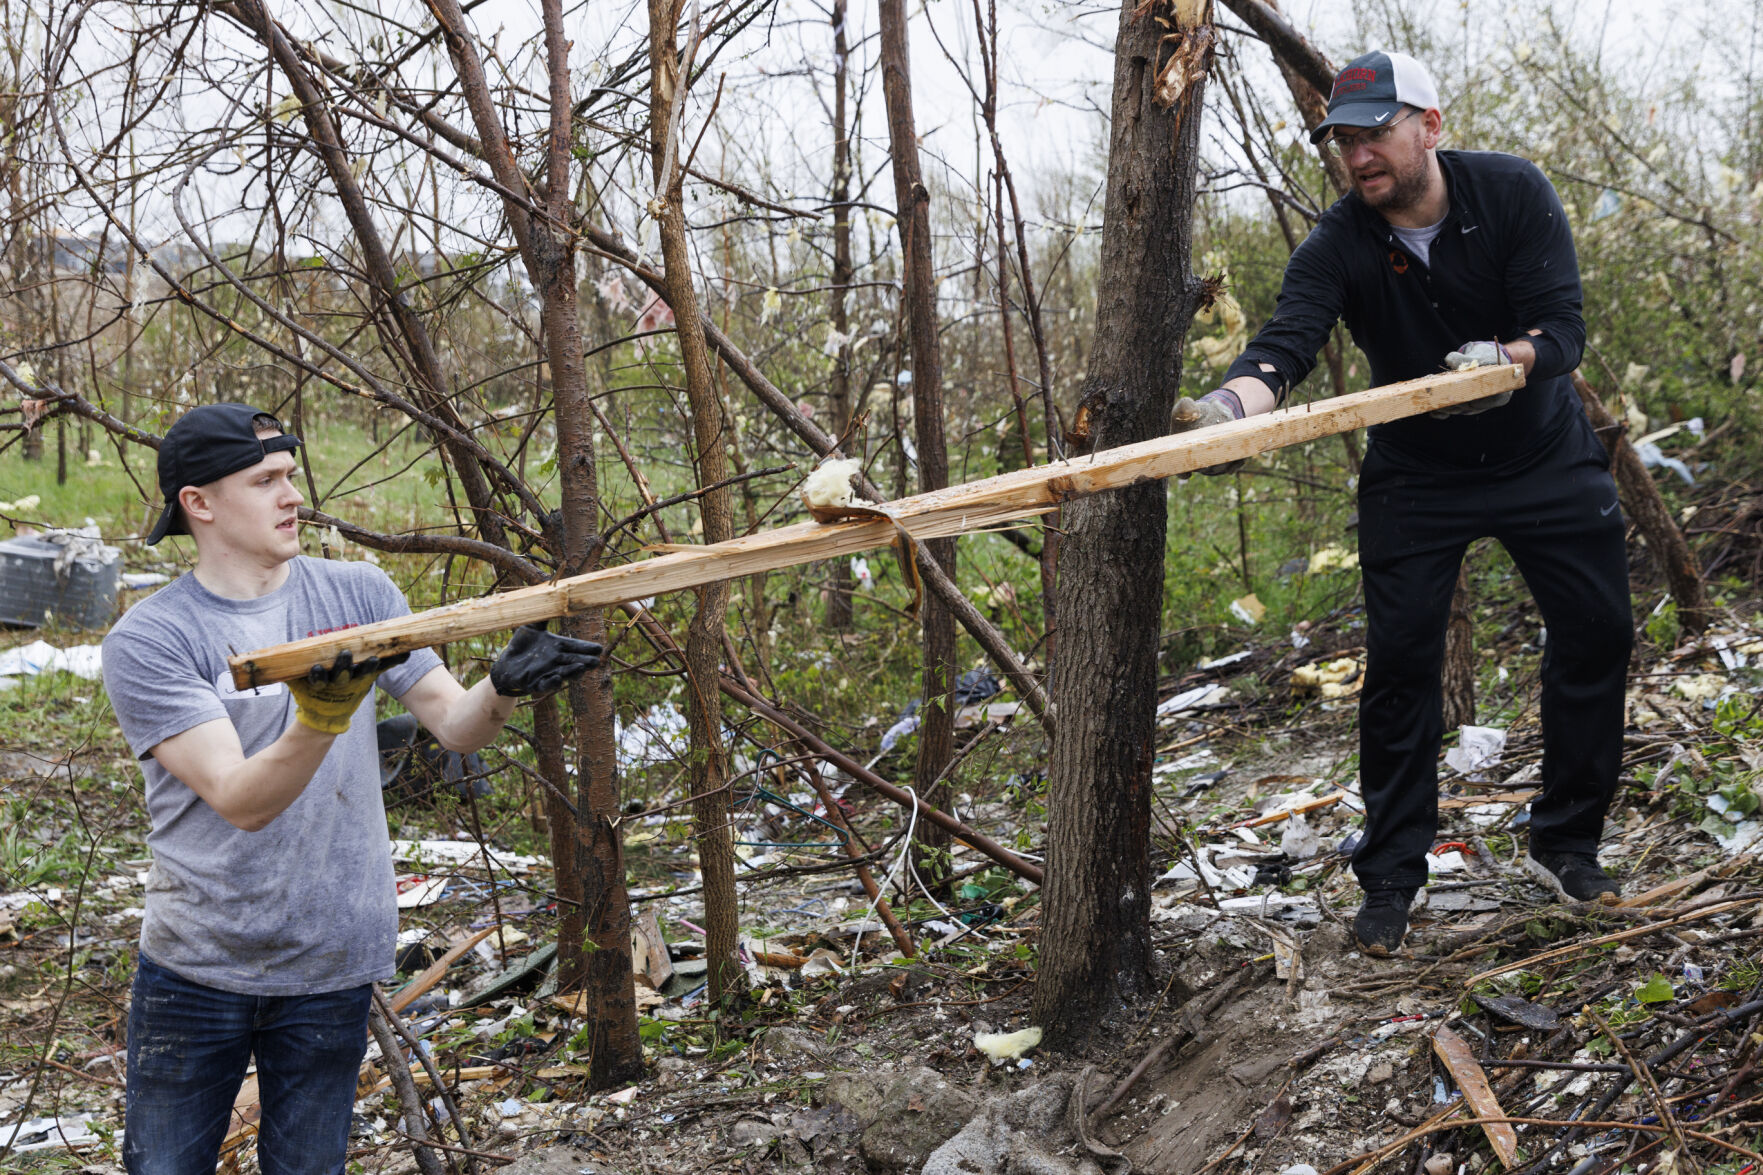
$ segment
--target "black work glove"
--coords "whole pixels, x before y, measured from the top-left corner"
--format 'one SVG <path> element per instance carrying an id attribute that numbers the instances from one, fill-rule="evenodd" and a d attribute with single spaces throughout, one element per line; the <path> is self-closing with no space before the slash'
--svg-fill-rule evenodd
<path id="1" fill-rule="evenodd" d="M 350 651 L 343 651 L 331 665 L 314 665 L 304 678 L 290 681 L 288 687 L 295 700 L 297 721 L 319 732 L 336 735 L 346 731 L 359 704 L 372 690 L 379 674 L 408 660 L 408 652 L 383 658 L 370 657 L 356 664 Z"/>
<path id="2" fill-rule="evenodd" d="M 599 644 L 552 634 L 540 623 L 520 628 L 491 668 L 490 679 L 496 694 L 505 697 L 520 697 L 547 694 L 599 664 L 603 649 Z"/>

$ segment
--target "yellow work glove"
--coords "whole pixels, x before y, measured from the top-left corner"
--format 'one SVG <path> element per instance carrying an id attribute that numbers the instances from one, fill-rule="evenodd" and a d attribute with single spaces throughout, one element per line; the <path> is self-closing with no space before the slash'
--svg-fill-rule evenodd
<path id="1" fill-rule="evenodd" d="M 380 673 L 406 661 L 408 653 L 386 658 L 371 657 L 356 665 L 351 653 L 345 650 L 331 666 L 314 665 L 305 677 L 286 683 L 296 702 L 296 721 L 322 733 L 339 735 L 348 729 L 353 715 L 363 699 L 371 692 Z"/>

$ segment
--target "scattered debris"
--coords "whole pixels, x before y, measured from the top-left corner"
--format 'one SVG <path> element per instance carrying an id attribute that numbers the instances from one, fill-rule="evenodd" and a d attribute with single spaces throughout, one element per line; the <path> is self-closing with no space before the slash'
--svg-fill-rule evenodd
<path id="1" fill-rule="evenodd" d="M 987 1056 L 993 1065 L 998 1065 L 1021 1058 L 1025 1052 L 1038 1046 L 1044 1033 L 1040 1027 L 1029 1027 L 1012 1033 L 977 1033 L 973 1038 L 973 1046 Z"/>

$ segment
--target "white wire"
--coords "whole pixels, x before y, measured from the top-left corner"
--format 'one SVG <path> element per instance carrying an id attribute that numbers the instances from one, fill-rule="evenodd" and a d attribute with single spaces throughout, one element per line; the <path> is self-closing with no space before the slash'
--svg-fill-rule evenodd
<path id="1" fill-rule="evenodd" d="M 878 888 L 856 929 L 850 967 L 854 970 L 857 965 L 863 931 L 863 927 L 874 912 L 881 897 L 888 890 L 900 868 L 907 860 L 912 848 L 918 812 L 917 797 L 910 785 L 901 785 L 913 799 L 907 831 L 902 843 L 901 853 Z"/>

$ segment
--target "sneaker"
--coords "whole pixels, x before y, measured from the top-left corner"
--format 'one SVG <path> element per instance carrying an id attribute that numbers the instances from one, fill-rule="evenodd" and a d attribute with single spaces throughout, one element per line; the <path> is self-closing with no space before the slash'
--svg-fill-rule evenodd
<path id="1" fill-rule="evenodd" d="M 1354 933 L 1360 947 L 1366 954 L 1378 957 L 1387 957 L 1399 951 L 1409 927 L 1408 912 L 1415 892 L 1407 890 L 1378 890 L 1367 893 L 1353 924 Z"/>
<path id="2" fill-rule="evenodd" d="M 1598 865 L 1595 854 L 1585 853 L 1538 851 L 1533 849 L 1525 857 L 1524 868 L 1531 876 L 1566 900 L 1614 905 L 1620 897 L 1620 885 Z"/>

